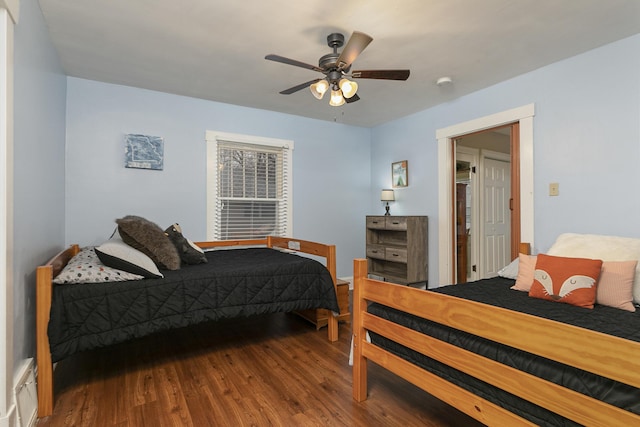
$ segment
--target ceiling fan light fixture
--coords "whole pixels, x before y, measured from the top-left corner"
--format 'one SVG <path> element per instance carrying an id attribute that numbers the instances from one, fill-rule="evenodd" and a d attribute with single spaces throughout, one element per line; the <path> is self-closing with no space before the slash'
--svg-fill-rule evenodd
<path id="1" fill-rule="evenodd" d="M 311 93 L 312 93 L 314 97 L 318 99 L 322 99 L 324 95 L 324 93 L 328 90 L 329 86 L 328 82 L 324 79 L 323 79 L 311 85 L 310 86 Z"/>
<path id="2" fill-rule="evenodd" d="M 342 92 L 342 94 L 345 98 L 349 98 L 353 97 L 356 93 L 358 86 L 356 82 L 350 81 L 348 79 L 344 78 L 339 81 L 339 86 Z"/>
<path id="3" fill-rule="evenodd" d="M 329 104 L 332 106 L 340 106 L 344 104 L 345 100 L 340 90 L 336 90 L 332 90 L 331 93 L 331 98 Z"/>

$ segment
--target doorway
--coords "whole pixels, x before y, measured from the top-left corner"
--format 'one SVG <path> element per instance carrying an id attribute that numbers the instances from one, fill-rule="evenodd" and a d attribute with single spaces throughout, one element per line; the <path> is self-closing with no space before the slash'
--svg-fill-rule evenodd
<path id="1" fill-rule="evenodd" d="M 480 131 L 512 124 L 512 139 L 511 154 L 513 167 L 511 184 L 512 190 L 511 205 L 513 206 L 512 217 L 519 216 L 516 221 L 512 221 L 511 250 L 517 252 L 519 245 L 512 242 L 527 242 L 535 249 L 534 232 L 533 174 L 533 133 L 535 109 L 534 103 L 460 123 L 436 130 L 438 161 L 438 228 L 437 257 L 438 266 L 437 277 L 429 278 L 435 287 L 453 283 L 456 276 L 454 217 L 455 206 L 454 193 L 455 182 L 453 178 L 455 151 L 453 141 L 458 137 Z"/>
<path id="2" fill-rule="evenodd" d="M 510 209 L 511 191 L 511 140 L 512 126 L 509 125 L 457 137 L 453 142 L 455 146 L 455 207 L 455 229 L 456 251 L 455 258 L 456 266 L 455 283 L 461 283 L 495 276 L 499 270 L 511 261 L 511 213 Z"/>

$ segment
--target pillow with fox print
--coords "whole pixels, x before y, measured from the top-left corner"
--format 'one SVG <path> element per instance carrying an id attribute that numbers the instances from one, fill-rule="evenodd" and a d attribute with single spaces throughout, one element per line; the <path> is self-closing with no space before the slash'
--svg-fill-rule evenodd
<path id="1" fill-rule="evenodd" d="M 533 283 L 529 292 L 529 296 L 573 305 L 593 309 L 596 298 L 596 286 L 602 269 L 602 260 L 561 257 L 539 254 L 536 261 Z"/>

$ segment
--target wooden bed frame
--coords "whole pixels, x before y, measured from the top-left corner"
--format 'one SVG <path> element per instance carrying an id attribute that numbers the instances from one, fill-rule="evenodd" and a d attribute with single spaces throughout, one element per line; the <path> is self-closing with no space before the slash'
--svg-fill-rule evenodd
<path id="1" fill-rule="evenodd" d="M 53 378 L 53 367 L 47 330 L 49 322 L 53 288 L 52 280 L 59 274 L 73 256 L 80 251 L 79 245 L 75 244 L 57 254 L 49 261 L 45 265 L 37 267 L 36 278 L 36 334 L 37 370 L 38 417 L 44 417 L 52 414 L 54 405 Z M 317 256 L 325 259 L 324 263 L 331 275 L 335 288 L 336 284 L 336 252 L 335 245 L 329 245 L 308 241 L 290 238 L 270 236 L 262 239 L 195 242 L 200 248 L 207 249 L 222 247 L 248 247 L 265 246 L 271 248 L 285 249 Z M 332 313 L 328 320 L 328 339 L 332 342 L 338 341 L 338 318 Z"/>
<path id="2" fill-rule="evenodd" d="M 449 296 L 382 281 L 372 280 L 367 277 L 367 260 L 357 258 L 354 262 L 353 334 L 354 351 L 353 374 L 353 399 L 363 402 L 367 397 L 367 360 L 372 361 L 487 425 L 534 425 L 528 421 L 497 405 L 475 395 L 367 341 L 366 332 L 371 331 L 549 410 L 583 425 L 640 425 L 640 416 L 535 377 L 373 315 L 367 312 L 368 302 L 375 302 L 464 331 L 640 388 L 640 343 L 521 313 Z"/>

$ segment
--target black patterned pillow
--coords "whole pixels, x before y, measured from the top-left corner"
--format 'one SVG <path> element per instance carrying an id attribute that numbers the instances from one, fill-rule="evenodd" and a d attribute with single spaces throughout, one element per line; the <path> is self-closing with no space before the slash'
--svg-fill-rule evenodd
<path id="1" fill-rule="evenodd" d="M 134 274 L 106 266 L 100 261 L 94 250 L 94 247 L 86 247 L 81 249 L 79 253 L 73 257 L 60 273 L 54 278 L 53 283 L 60 284 L 85 283 L 111 282 L 120 281 L 139 280 L 145 278 L 141 275 Z"/>
<path id="2" fill-rule="evenodd" d="M 176 223 L 166 229 L 165 233 L 169 238 L 176 248 L 183 263 L 188 264 L 193 264 L 206 263 L 207 259 L 203 250 L 196 245 L 190 240 L 183 236 L 181 228 L 178 223 Z"/>

